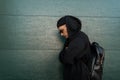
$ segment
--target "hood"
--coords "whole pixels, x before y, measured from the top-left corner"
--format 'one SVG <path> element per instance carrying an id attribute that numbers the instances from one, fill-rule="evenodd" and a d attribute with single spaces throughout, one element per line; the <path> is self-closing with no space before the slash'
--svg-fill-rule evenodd
<path id="1" fill-rule="evenodd" d="M 67 29 L 68 33 L 68 38 L 70 38 L 76 35 L 81 29 L 81 21 L 77 18 L 72 16 L 66 15 L 68 16 L 65 16 L 59 19 L 57 23 L 57 27 L 61 26 L 65 24 L 66 24 Z"/>

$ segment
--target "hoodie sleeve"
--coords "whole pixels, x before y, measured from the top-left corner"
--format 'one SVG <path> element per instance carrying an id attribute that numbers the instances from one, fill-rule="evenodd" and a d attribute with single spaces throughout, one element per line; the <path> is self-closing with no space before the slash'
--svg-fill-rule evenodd
<path id="1" fill-rule="evenodd" d="M 75 39 L 69 43 L 68 48 L 64 48 L 60 53 L 59 57 L 61 62 L 64 64 L 73 64 L 74 63 L 74 59 L 79 53 L 79 57 L 82 57 L 84 54 L 81 52 L 83 51 L 85 47 L 85 42 L 81 39 L 77 38 Z"/>

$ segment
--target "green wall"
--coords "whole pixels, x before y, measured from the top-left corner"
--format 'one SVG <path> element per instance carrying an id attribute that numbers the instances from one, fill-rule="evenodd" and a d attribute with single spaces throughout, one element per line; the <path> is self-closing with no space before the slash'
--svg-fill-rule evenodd
<path id="1" fill-rule="evenodd" d="M 120 36 L 119 38 L 120 32 L 120 0 L 0 0 L 0 80 L 62 80 L 62 68 L 61 64 L 58 59 L 58 55 L 63 45 L 64 40 L 60 38 L 60 36 L 56 27 L 56 23 L 59 18 L 65 15 L 72 15 L 76 16 L 82 20 L 83 26 L 82 30 L 86 33 L 87 33 L 91 41 L 96 41 L 100 43 L 105 49 L 106 54 L 105 57 L 104 71 L 103 80 L 120 80 L 119 76 L 120 72 L 120 63 L 119 65 L 120 59 L 120 41 Z"/>

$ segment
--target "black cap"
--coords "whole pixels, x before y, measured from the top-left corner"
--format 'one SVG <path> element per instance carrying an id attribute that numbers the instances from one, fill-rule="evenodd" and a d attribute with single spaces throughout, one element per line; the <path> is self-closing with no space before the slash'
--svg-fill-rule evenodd
<path id="1" fill-rule="evenodd" d="M 81 30 L 81 21 L 77 18 L 73 16 L 67 15 L 65 16 L 64 16 L 57 21 L 57 28 L 65 24 L 66 24 L 67 28 L 75 29 L 79 30 L 77 29 Z"/>
<path id="2" fill-rule="evenodd" d="M 61 18 L 60 18 L 57 23 L 57 27 L 59 27 L 65 24 L 66 24 L 66 16 L 65 16 Z"/>
<path id="3" fill-rule="evenodd" d="M 66 24 L 67 29 L 69 37 L 70 38 L 76 34 L 81 30 L 81 21 L 77 18 L 73 16 L 67 15 L 65 16 L 64 16 L 58 20 L 57 24 L 57 28 L 58 28 L 63 25 Z"/>

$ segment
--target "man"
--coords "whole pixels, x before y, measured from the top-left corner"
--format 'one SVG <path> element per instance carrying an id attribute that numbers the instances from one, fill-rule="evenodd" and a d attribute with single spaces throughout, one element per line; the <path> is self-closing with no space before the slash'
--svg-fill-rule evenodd
<path id="1" fill-rule="evenodd" d="M 59 57 L 60 61 L 63 65 L 64 67 L 63 76 L 64 80 L 90 80 L 91 61 L 90 50 L 90 43 L 88 37 L 85 33 L 81 31 L 81 21 L 77 18 L 73 16 L 68 15 L 66 16 L 65 16 L 59 19 L 57 23 L 57 27 L 60 32 L 61 36 L 65 37 L 66 39 L 63 49 L 60 53 Z"/>

